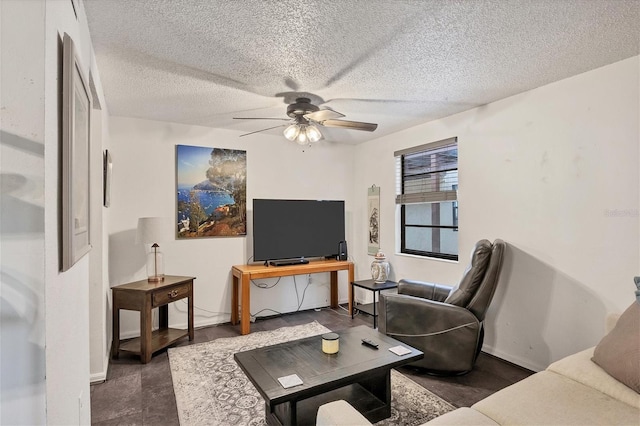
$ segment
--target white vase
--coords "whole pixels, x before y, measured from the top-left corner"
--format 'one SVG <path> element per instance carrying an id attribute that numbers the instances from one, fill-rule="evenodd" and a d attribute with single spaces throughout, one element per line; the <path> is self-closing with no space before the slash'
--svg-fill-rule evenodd
<path id="1" fill-rule="evenodd" d="M 375 256 L 375 258 L 371 265 L 371 272 L 374 282 L 379 283 L 385 283 L 388 279 L 390 266 L 383 252 L 378 252 Z"/>

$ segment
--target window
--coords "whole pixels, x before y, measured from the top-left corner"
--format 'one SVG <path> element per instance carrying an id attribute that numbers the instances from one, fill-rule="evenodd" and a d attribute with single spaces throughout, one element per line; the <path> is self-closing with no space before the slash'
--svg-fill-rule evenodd
<path id="1" fill-rule="evenodd" d="M 400 207 L 401 253 L 454 260 L 458 260 L 458 203 L 457 199 L 458 179 L 458 160 L 457 139 L 456 137 L 399 151 L 394 154 L 396 158 L 396 202 Z"/>

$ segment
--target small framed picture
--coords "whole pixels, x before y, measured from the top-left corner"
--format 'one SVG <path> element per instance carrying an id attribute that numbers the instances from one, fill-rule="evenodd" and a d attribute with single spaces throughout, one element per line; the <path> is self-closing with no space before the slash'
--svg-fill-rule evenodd
<path id="1" fill-rule="evenodd" d="M 113 168 L 111 154 L 109 150 L 105 150 L 103 158 L 103 203 L 104 207 L 110 207 L 110 192 L 111 184 L 112 166 Z"/>
<path id="2" fill-rule="evenodd" d="M 380 223 L 380 187 L 373 186 L 368 188 L 367 197 L 368 215 L 369 229 L 367 246 L 368 244 L 368 255 L 375 255 L 380 249 L 380 231 L 379 227 Z"/>

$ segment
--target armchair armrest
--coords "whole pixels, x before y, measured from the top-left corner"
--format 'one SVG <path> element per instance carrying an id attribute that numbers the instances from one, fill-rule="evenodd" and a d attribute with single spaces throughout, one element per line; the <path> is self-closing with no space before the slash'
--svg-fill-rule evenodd
<path id="1" fill-rule="evenodd" d="M 380 298 L 379 323 L 379 331 L 394 336 L 426 336 L 440 334 L 463 327 L 467 327 L 477 331 L 480 326 L 480 322 L 471 312 L 464 308 L 440 302 L 404 294 L 387 294 L 381 293 Z"/>
<path id="2" fill-rule="evenodd" d="M 441 373 L 469 371 L 473 367 L 482 339 L 482 324 L 472 312 L 462 307 L 445 303 L 403 294 L 389 294 L 381 293 L 378 325 L 379 331 L 420 350 L 424 353 L 424 358 L 411 364 Z"/>
<path id="3" fill-rule="evenodd" d="M 453 287 L 445 285 L 413 280 L 409 280 L 401 279 L 398 284 L 398 293 L 436 301 L 443 302 L 447 298 Z"/>

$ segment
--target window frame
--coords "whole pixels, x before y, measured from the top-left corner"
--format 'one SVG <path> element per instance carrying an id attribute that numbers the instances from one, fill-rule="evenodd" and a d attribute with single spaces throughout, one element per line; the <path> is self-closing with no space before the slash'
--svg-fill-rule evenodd
<path id="1" fill-rule="evenodd" d="M 400 253 L 425 257 L 457 261 L 460 253 L 453 254 L 434 251 L 419 250 L 407 248 L 406 244 L 408 228 L 422 228 L 435 230 L 450 229 L 454 232 L 459 232 L 458 215 L 458 201 L 457 196 L 458 180 L 452 185 L 453 191 L 425 191 L 421 193 L 413 193 L 406 196 L 406 181 L 426 176 L 430 176 L 436 173 L 458 170 L 458 161 L 456 156 L 456 167 L 451 169 L 428 171 L 421 174 L 405 175 L 405 156 L 410 154 L 425 153 L 449 146 L 457 146 L 457 137 L 443 140 L 411 148 L 394 153 L 398 170 L 396 171 L 398 180 L 397 185 L 396 203 L 400 208 Z M 441 205 L 446 202 L 452 202 L 452 225 L 435 225 L 407 224 L 406 217 L 406 204 L 436 204 Z"/>

